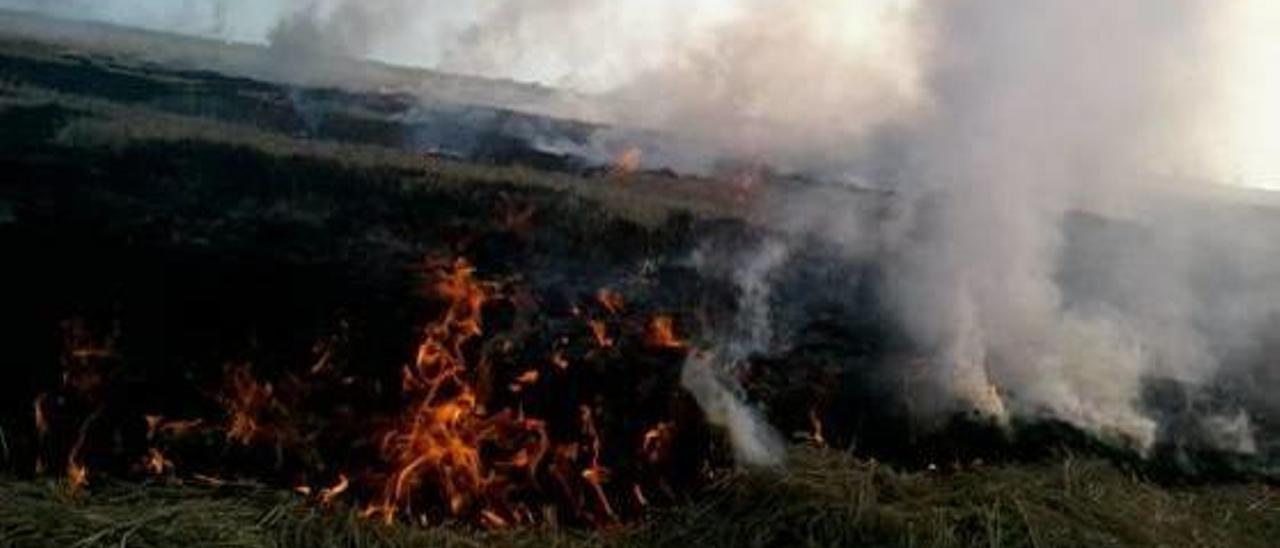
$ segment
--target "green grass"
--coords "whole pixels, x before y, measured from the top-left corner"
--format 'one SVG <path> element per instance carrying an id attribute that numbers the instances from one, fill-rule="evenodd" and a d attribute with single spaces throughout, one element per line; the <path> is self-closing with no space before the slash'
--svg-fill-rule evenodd
<path id="1" fill-rule="evenodd" d="M 210 486 L 147 485 L 100 481 L 86 495 L 70 496 L 55 482 L 0 481 L 0 545 L 25 546 L 607 546 L 681 545 L 702 547 L 721 546 L 1272 546 L 1280 531 L 1280 492 L 1263 485 L 1159 486 L 1134 477 L 1103 461 L 1066 459 L 1040 464 L 985 466 L 954 473 L 931 472 L 907 473 L 831 451 L 798 448 L 786 470 L 732 473 L 684 505 L 656 512 L 643 522 L 604 531 L 532 529 L 489 533 L 457 525 L 423 527 L 378 525 L 358 517 L 353 511 L 315 509 L 294 495 L 250 485 Z"/>

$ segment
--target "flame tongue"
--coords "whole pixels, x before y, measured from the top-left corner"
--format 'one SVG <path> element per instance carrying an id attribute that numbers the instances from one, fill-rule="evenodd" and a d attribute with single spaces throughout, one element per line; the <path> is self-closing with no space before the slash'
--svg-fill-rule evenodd
<path id="1" fill-rule="evenodd" d="M 486 415 L 468 371 L 467 344 L 483 333 L 482 311 L 496 289 L 475 279 L 473 266 L 461 260 L 435 270 L 434 292 L 448 304 L 441 317 L 426 327 L 414 363 L 404 369 L 404 387 L 412 403 L 399 425 L 383 439 L 383 454 L 394 470 L 382 488 L 381 502 L 368 511 L 390 521 L 401 510 L 412 514 L 415 499 L 427 496 L 440 501 L 452 516 L 474 515 L 490 526 L 505 526 L 521 519 L 506 500 L 505 483 L 495 459 L 481 449 L 492 448 L 494 454 L 509 454 L 514 467 L 535 468 L 548 438 L 540 421 L 523 419 L 508 411 Z M 532 383 L 537 376 L 526 373 L 521 379 Z"/>
<path id="2" fill-rule="evenodd" d="M 656 348 L 673 349 L 687 349 L 687 344 L 676 335 L 673 319 L 665 314 L 653 317 L 649 324 L 647 341 L 649 345 Z"/>
<path id="3" fill-rule="evenodd" d="M 170 418 L 160 414 L 143 415 L 147 443 L 128 459 L 130 472 L 174 480 L 180 476 L 219 486 L 246 466 L 257 466 L 274 455 L 276 479 L 287 477 L 294 490 L 321 506 L 331 506 L 346 497 L 364 506 L 367 517 L 425 523 L 456 519 L 492 529 L 564 521 L 608 527 L 636 514 L 659 497 L 669 500 L 675 496 L 661 477 L 670 460 L 675 424 L 657 415 L 623 422 L 609 412 L 611 405 L 627 406 L 638 401 L 597 387 L 597 382 L 620 371 L 612 365 L 636 363 L 647 375 L 656 358 L 674 357 L 670 352 L 652 352 L 639 361 L 626 356 L 636 349 L 686 349 L 669 316 L 631 318 L 620 293 L 604 288 L 595 295 L 599 306 L 575 311 L 572 321 L 547 322 L 548 330 L 529 328 L 520 292 L 477 278 L 475 268 L 465 260 L 435 263 L 428 268 L 430 294 L 443 305 L 434 319 L 422 327 L 416 350 L 399 372 L 402 404 L 398 412 L 377 414 L 381 427 L 371 437 L 357 421 L 324 422 L 331 396 L 345 403 L 349 387 L 370 388 L 365 394 L 383 395 L 383 377 L 367 386 L 343 372 L 342 347 L 317 345 L 301 377 L 284 372 L 268 380 L 256 378 L 249 362 L 224 366 L 221 385 L 208 392 L 223 410 L 219 417 Z M 86 437 L 97 412 L 82 421 L 65 468 L 68 486 L 78 493 L 88 484 L 91 463 L 95 477 L 111 470 L 113 460 L 96 458 L 94 439 Z M 59 405 L 62 392 L 37 396 L 31 404 L 37 438 L 53 437 L 66 430 Z M 320 451 L 354 440 L 377 451 L 375 456 L 357 450 L 335 467 Z M 210 464 L 192 451 L 212 444 L 237 457 Z M 486 337 L 485 314 L 509 320 L 515 327 Z M 342 382 L 332 394 L 310 384 L 326 380 Z M 630 462 L 619 454 L 619 443 L 633 452 Z M 326 483 L 307 483 L 307 478 L 328 478 Z"/>

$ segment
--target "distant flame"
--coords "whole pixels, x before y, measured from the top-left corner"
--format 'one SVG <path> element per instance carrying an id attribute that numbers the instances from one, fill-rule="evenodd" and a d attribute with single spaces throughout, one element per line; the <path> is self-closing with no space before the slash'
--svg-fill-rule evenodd
<path id="1" fill-rule="evenodd" d="M 809 411 L 809 418 L 812 430 L 809 436 L 810 441 L 818 447 L 827 447 L 827 442 L 824 433 L 824 426 L 818 407 L 812 407 Z"/>
<path id="2" fill-rule="evenodd" d="M 592 492 L 595 496 L 600 507 L 610 520 L 616 520 L 616 515 L 603 490 L 603 484 L 607 482 L 609 477 L 609 471 L 600 465 L 600 457 L 602 444 L 594 422 L 594 414 L 588 406 L 580 406 L 580 419 L 582 424 L 583 432 L 588 438 L 590 445 L 590 463 L 582 472 L 582 476 L 592 488 Z"/>
<path id="3" fill-rule="evenodd" d="M 38 443 L 43 445 L 43 441 L 47 434 L 49 429 L 47 416 L 44 407 L 47 394 L 41 393 L 33 400 L 34 424 Z M 35 463 L 35 473 L 39 475 L 45 473 L 45 465 L 43 460 L 38 454 Z"/>
<path id="4" fill-rule="evenodd" d="M 174 464 L 158 449 L 153 447 L 149 449 L 147 454 L 144 458 L 143 465 L 144 469 L 149 473 L 153 475 L 163 475 L 174 470 Z"/>
<path id="5" fill-rule="evenodd" d="M 530 369 L 519 375 L 509 387 L 512 392 L 520 392 L 524 387 L 533 385 L 539 382 L 541 374 L 535 369 Z"/>
<path id="6" fill-rule="evenodd" d="M 199 429 L 204 425 L 203 421 L 199 419 L 185 420 L 177 420 L 169 419 L 159 415 L 146 415 L 144 418 L 147 424 L 147 428 L 148 432 L 147 436 L 148 440 L 153 440 L 160 436 L 167 436 L 180 437 L 191 433 Z"/>
<path id="7" fill-rule="evenodd" d="M 338 497 L 347 491 L 350 485 L 349 478 L 344 474 L 340 474 L 337 483 L 320 491 L 320 500 L 323 505 L 328 506 L 332 505 Z"/>
<path id="8" fill-rule="evenodd" d="M 648 334 L 647 341 L 650 346 L 658 348 L 673 349 L 685 349 L 688 345 L 676 335 L 672 317 L 665 315 L 659 315 L 651 318 L 648 328 Z"/>
<path id="9" fill-rule="evenodd" d="M 641 168 L 643 161 L 643 151 L 637 147 L 629 147 L 616 156 L 609 171 L 609 176 L 617 178 L 624 177 L 634 174 Z"/>
<path id="10" fill-rule="evenodd" d="M 618 314 L 624 311 L 624 301 L 621 295 L 617 292 L 607 288 L 602 288 L 597 293 L 597 299 L 601 305 L 611 314 Z"/>
<path id="11" fill-rule="evenodd" d="M 89 469 L 84 463 L 82 458 L 90 426 L 98 416 L 96 412 L 85 419 L 78 430 L 77 437 L 71 449 L 67 459 L 66 472 L 68 488 L 73 493 L 80 493 L 88 484 Z"/>
<path id="12" fill-rule="evenodd" d="M 252 375 L 247 365 L 237 365 L 229 368 L 227 372 L 225 392 L 223 400 L 229 414 L 226 436 L 228 440 L 244 445 L 249 445 L 269 437 L 271 433 L 267 426 L 260 420 L 272 404 L 273 396 L 273 389 L 270 383 L 261 384 Z"/>
<path id="13" fill-rule="evenodd" d="M 67 482 L 69 490 L 73 492 L 78 492 L 83 490 L 88 484 L 88 468 L 84 465 L 76 460 L 72 460 L 68 462 L 66 474 L 67 474 Z"/>
<path id="14" fill-rule="evenodd" d="M 673 441 L 674 428 L 672 424 L 668 422 L 663 422 L 646 431 L 642 439 L 641 450 L 644 457 L 649 463 L 655 464 L 665 460 Z"/>
<path id="15" fill-rule="evenodd" d="M 34 423 L 37 435 L 44 436 L 48 431 L 48 420 L 44 409 L 45 401 L 49 395 L 43 393 L 38 395 L 33 401 Z"/>
<path id="16" fill-rule="evenodd" d="M 609 336 L 607 326 L 603 321 L 597 320 L 589 320 L 588 325 L 598 347 L 603 348 L 607 348 L 612 347 L 614 343 L 613 339 Z"/>

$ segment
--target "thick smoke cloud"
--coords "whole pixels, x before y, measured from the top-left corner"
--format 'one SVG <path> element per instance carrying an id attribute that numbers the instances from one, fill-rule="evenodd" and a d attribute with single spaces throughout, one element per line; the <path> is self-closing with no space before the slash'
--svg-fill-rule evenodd
<path id="1" fill-rule="evenodd" d="M 1213 105 L 1215 3 L 1193 0 L 1112 3 L 1099 1 L 1037 2 L 966 0 L 930 8 L 931 55 L 926 58 L 933 112 L 915 123 L 911 157 L 899 188 L 903 206 L 888 237 L 897 308 L 907 328 L 938 362 L 941 383 L 963 403 L 995 416 L 1047 416 L 1064 420 L 1144 450 L 1159 442 L 1163 425 L 1144 397 L 1151 383 L 1170 380 L 1195 393 L 1223 383 L 1230 360 L 1240 357 L 1240 344 L 1255 344 L 1280 307 L 1275 291 L 1273 252 L 1252 235 L 1276 235 L 1274 221 L 1209 196 L 1211 186 L 1189 180 L 1188 174 L 1208 174 L 1213 160 L 1201 152 L 1200 129 Z M 1247 422 L 1240 408 L 1216 408 L 1198 417 L 1208 433 L 1201 442 L 1236 451 L 1254 448 L 1247 425 L 1228 430 L 1223 425 Z M 1070 227 L 1083 213 L 1097 216 L 1078 225 L 1114 223 L 1115 228 L 1091 239 Z M 1126 230 L 1139 233 L 1126 242 Z"/>
<path id="2" fill-rule="evenodd" d="M 928 120 L 921 123 L 906 187 L 902 229 L 912 233 L 894 242 L 895 293 L 904 322 L 923 347 L 934 351 L 946 385 L 966 403 L 998 417 L 1009 413 L 1045 413 L 1085 427 L 1116 435 L 1143 449 L 1154 443 L 1157 425 L 1138 409 L 1145 375 L 1169 373 L 1189 382 L 1203 382 L 1214 368 L 1187 317 L 1190 293 L 1178 271 L 1150 272 L 1168 286 L 1159 290 L 1170 310 L 1156 311 L 1150 319 L 1130 301 L 1078 307 L 1057 280 L 1065 243 L 1064 223 L 1069 212 L 1120 193 L 1151 190 L 1153 170 L 1168 169 L 1180 144 L 1168 139 L 1192 127 L 1195 104 L 1182 82 L 1201 67 L 1192 67 L 1206 2 L 1035 2 L 953 1 L 930 12 L 934 44 L 929 83 L 936 105 Z"/>
<path id="3" fill-rule="evenodd" d="M 752 142 L 772 161 L 867 172 L 867 146 L 879 134 L 899 135 L 906 152 L 884 180 L 869 181 L 892 191 L 896 209 L 881 229 L 874 257 L 890 271 L 892 300 L 903 326 L 934 363 L 937 384 L 953 401 L 934 403 L 937 413 L 975 409 L 998 420 L 1043 417 L 1066 421 L 1142 451 L 1170 441 L 1242 452 L 1258 450 L 1250 412 L 1275 417 L 1265 398 L 1235 394 L 1201 406 L 1194 395 L 1274 376 L 1257 352 L 1279 312 L 1274 254 L 1275 221 L 1245 206 L 1230 205 L 1200 178 L 1213 176 L 1213 161 L 1201 139 L 1216 107 L 1219 13 L 1206 1 L 1064 2 L 968 0 L 919 6 L 882 23 L 881 36 L 909 35 L 894 59 L 915 66 L 914 86 L 876 86 L 904 79 L 875 65 L 840 65 L 847 80 L 806 72 L 806 46 L 766 45 L 766 51 L 795 55 L 794 63 L 760 71 L 792 84 L 860 86 L 867 96 L 836 94 L 830 103 L 797 89 L 805 108 L 794 112 L 781 94 L 755 114 L 734 100 L 705 102 L 725 82 L 769 64 L 768 55 L 737 55 L 731 46 L 717 60 L 734 68 L 716 73 L 725 80 L 699 83 L 667 96 L 694 96 L 676 118 L 703 121 L 739 136 L 742 120 L 790 123 L 804 132 L 772 131 Z M 831 219 L 832 203 L 785 195 L 776 206 L 804 216 Z M 1148 400 L 1151 386 L 1173 382 L 1189 396 L 1173 413 Z M 731 24 L 721 36 L 750 52 L 759 28 L 770 29 L 747 16 L 743 38 Z M 833 223 L 815 222 L 806 227 L 828 238 L 864 243 L 866 238 Z M 845 156 L 805 158 L 841 148 Z M 747 94 L 770 92 L 746 80 Z M 832 67 L 832 59 L 819 57 L 818 67 Z"/>

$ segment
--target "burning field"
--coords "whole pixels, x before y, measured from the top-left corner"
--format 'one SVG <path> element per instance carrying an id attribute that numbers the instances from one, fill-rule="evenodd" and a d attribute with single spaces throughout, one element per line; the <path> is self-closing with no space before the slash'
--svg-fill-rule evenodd
<path id="1" fill-rule="evenodd" d="M 0 546 L 199 545 L 259 546 L 578 545 L 1271 546 L 1280 530 L 1280 415 L 1269 387 L 1276 387 L 1272 265 L 1280 209 L 1251 199 L 1205 203 L 1167 196 L 1120 212 L 1037 201 L 1062 189 L 1010 190 L 997 182 L 1020 167 L 960 161 L 956 179 L 984 177 L 966 193 L 834 183 L 826 169 L 794 170 L 794 150 L 701 149 L 706 139 L 550 117 L 541 88 L 380 67 L 361 77 L 430 80 L 442 96 L 270 79 L 254 70 L 257 50 L 0 14 L 0 246 L 5 258 L 0 286 Z M 919 174 L 885 160 L 897 146 L 945 157 L 940 135 L 993 129 L 966 113 L 923 136 L 899 126 L 861 144 L 868 173 L 890 179 Z M 150 62 L 139 50 L 205 51 L 219 71 L 187 59 Z M 523 111 L 466 89 L 541 98 L 543 108 Z M 989 190 L 1028 199 L 1028 215 L 975 199 Z M 1245 218 L 1258 237 L 1217 240 Z M 771 145 L 768 123 L 743 131 L 754 145 Z M 682 158 L 736 153 L 695 170 Z M 941 92 L 939 102 L 967 113 L 968 100 Z M 1169 239 L 1163 222 L 1205 238 Z M 945 85 L 963 89 L 970 83 L 947 72 Z"/>

